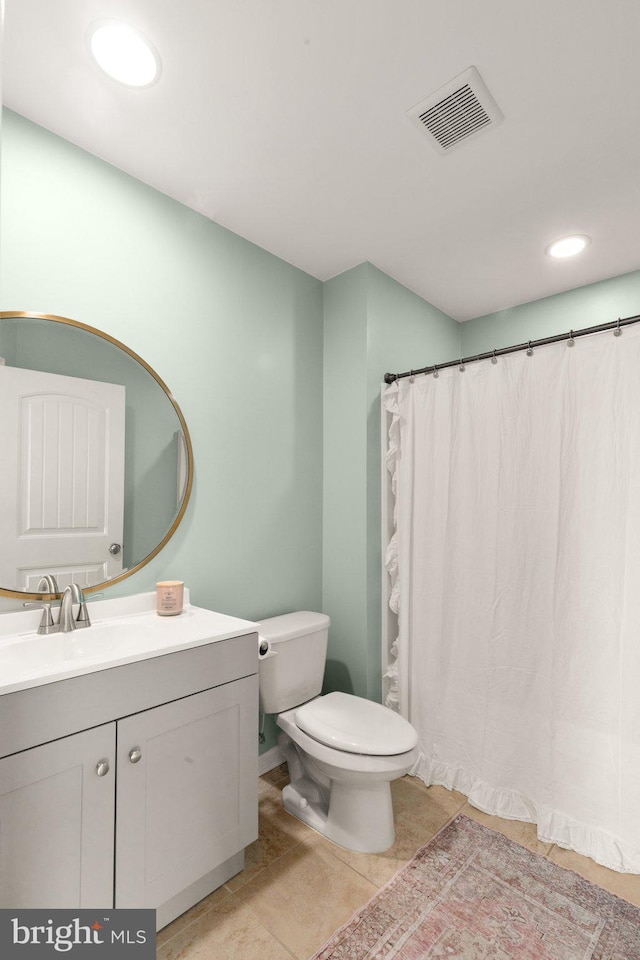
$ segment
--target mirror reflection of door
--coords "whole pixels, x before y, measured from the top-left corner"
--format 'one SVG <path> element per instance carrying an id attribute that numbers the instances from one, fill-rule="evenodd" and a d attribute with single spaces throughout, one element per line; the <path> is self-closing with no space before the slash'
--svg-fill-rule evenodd
<path id="1" fill-rule="evenodd" d="M 36 592 L 41 575 L 54 574 L 61 590 L 72 581 L 84 587 L 118 576 L 122 571 L 124 486 L 125 392 L 124 386 L 0 365 L 0 583 L 20 591 Z"/>

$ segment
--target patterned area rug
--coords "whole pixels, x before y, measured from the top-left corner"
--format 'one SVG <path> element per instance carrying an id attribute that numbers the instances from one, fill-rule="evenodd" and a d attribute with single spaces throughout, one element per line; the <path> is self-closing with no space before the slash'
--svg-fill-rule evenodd
<path id="1" fill-rule="evenodd" d="M 414 858 L 314 956 L 313 960 L 640 960 L 640 909 L 614 895 L 460 814 L 422 849 Z"/>

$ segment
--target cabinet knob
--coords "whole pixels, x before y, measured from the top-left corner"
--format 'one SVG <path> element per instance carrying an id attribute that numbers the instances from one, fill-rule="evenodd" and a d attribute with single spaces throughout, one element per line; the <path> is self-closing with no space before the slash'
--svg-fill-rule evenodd
<path id="1" fill-rule="evenodd" d="M 129 759 L 131 763 L 136 763 L 140 761 L 142 757 L 142 753 L 139 747 L 133 747 L 129 753 Z"/>
<path id="2" fill-rule="evenodd" d="M 96 766 L 96 773 L 98 777 L 104 777 L 108 773 L 110 768 L 109 761 L 106 759 L 101 759 Z"/>

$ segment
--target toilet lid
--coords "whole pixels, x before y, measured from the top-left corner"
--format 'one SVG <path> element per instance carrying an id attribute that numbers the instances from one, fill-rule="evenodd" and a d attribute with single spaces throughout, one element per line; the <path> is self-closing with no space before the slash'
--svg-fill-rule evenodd
<path id="1" fill-rule="evenodd" d="M 417 733 L 410 723 L 387 707 L 362 698 L 338 692 L 334 692 L 310 701 L 297 709 L 295 715 L 296 724 L 304 732 L 319 742 L 346 752 L 377 756 L 389 756 L 406 752 L 412 749 L 417 743 Z"/>

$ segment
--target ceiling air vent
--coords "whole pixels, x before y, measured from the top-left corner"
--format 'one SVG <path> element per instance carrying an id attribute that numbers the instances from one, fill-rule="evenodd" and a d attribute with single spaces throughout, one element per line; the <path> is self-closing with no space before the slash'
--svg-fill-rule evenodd
<path id="1" fill-rule="evenodd" d="M 428 97 L 409 110 L 406 115 L 428 133 L 434 146 L 442 153 L 448 152 L 459 143 L 500 122 L 503 118 L 502 114 L 475 67 L 472 66 Z"/>

